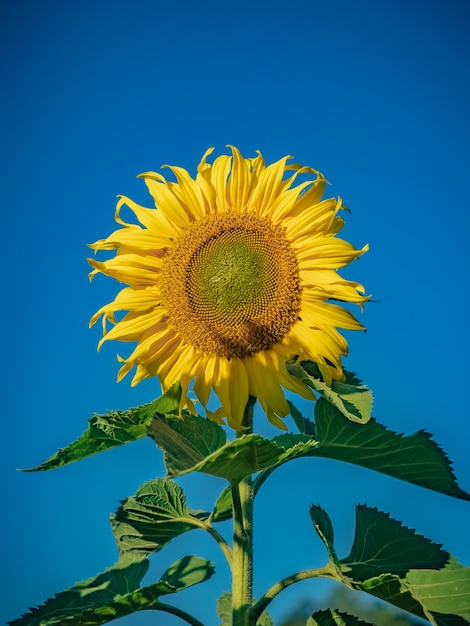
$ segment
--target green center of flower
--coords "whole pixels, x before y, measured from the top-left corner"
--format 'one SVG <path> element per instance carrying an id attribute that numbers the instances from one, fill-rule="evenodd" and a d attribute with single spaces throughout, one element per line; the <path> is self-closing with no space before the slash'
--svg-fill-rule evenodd
<path id="1" fill-rule="evenodd" d="M 273 302 L 277 286 L 276 274 L 269 271 L 275 266 L 275 261 L 272 257 L 272 251 L 262 233 L 233 229 L 208 240 L 194 255 L 188 271 L 188 289 L 189 297 L 194 309 L 202 314 L 204 318 L 213 322 L 233 324 L 248 322 L 264 312 Z"/>

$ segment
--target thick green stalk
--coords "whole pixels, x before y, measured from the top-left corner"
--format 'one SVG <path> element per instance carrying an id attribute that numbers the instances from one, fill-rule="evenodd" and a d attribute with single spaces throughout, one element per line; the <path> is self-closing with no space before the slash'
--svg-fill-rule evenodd
<path id="1" fill-rule="evenodd" d="M 252 479 L 250 475 L 239 483 L 231 483 L 233 507 L 234 533 L 232 568 L 232 612 L 233 626 L 251 626 L 250 619 L 250 611 L 252 603 L 253 548 L 253 496 Z M 243 422 L 245 430 L 237 432 L 237 438 L 252 432 L 253 412 L 255 398 L 250 397 L 245 410 Z"/>

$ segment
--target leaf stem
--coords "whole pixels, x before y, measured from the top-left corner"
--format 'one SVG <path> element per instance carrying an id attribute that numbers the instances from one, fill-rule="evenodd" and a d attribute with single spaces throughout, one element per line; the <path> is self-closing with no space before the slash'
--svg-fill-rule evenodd
<path id="1" fill-rule="evenodd" d="M 159 602 L 155 610 L 160 610 L 174 615 L 180 618 L 185 621 L 192 626 L 204 626 L 204 624 L 194 617 L 188 613 L 183 610 L 171 605 Z"/>
<path id="2" fill-rule="evenodd" d="M 275 584 L 260 598 L 252 608 L 250 614 L 250 624 L 255 624 L 263 612 L 269 604 L 278 594 L 291 585 L 297 582 L 311 578 L 322 578 L 339 579 L 335 568 L 333 564 L 329 563 L 322 568 L 305 570 L 289 576 Z"/>
<path id="3" fill-rule="evenodd" d="M 253 484 L 254 494 L 256 495 L 261 487 L 267 479 L 274 471 L 276 469 L 280 466 L 277 465 L 276 466 L 268 468 L 264 470 L 254 479 Z"/>
<path id="4" fill-rule="evenodd" d="M 231 486 L 233 507 L 234 529 L 232 580 L 232 626 L 250 626 L 250 613 L 252 602 L 253 547 L 253 490 L 251 475 L 238 482 L 233 482 Z M 250 396 L 245 409 L 242 425 L 244 429 L 237 432 L 237 438 L 252 432 L 253 410 L 256 399 Z"/>
<path id="5" fill-rule="evenodd" d="M 225 556 L 230 568 L 232 568 L 233 551 L 227 542 L 221 534 L 209 524 L 205 524 L 204 529 L 216 540 Z"/>
<path id="6" fill-rule="evenodd" d="M 196 518 L 191 516 L 192 517 L 182 517 L 177 519 L 183 522 L 188 523 L 196 527 L 206 531 L 215 539 L 224 555 L 230 567 L 232 567 L 232 560 L 233 554 L 231 548 L 223 536 L 212 526 L 210 522 L 200 520 Z"/>

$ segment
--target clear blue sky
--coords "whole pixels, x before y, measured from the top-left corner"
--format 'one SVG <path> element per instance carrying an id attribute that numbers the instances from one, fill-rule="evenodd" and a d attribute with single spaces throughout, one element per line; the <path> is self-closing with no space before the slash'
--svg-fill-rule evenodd
<path id="1" fill-rule="evenodd" d="M 112 565 L 117 555 L 107 516 L 143 482 L 163 473 L 160 453 L 146 440 L 46 474 L 22 474 L 14 468 L 34 466 L 81 434 L 91 413 L 138 405 L 159 395 L 159 383 L 152 379 L 131 390 L 130 379 L 116 385 L 118 343 L 96 350 L 100 329 L 88 330 L 88 320 L 98 307 L 113 298 L 118 288 L 109 278 L 88 283 L 87 244 L 113 231 L 115 195 L 121 193 L 147 204 L 145 186 L 134 176 L 165 163 L 182 165 L 192 172 L 207 147 L 234 144 L 248 157 L 260 148 L 268 162 L 288 154 L 322 171 L 351 210 L 344 236 L 360 248 L 368 241 L 371 250 L 344 274 L 362 282 L 379 302 L 368 305 L 362 318 L 368 333 L 349 333 L 351 351 L 345 367 L 358 373 L 375 392 L 375 418 L 393 430 L 410 434 L 421 428 L 430 431 L 453 459 L 461 487 L 470 490 L 468 451 L 469 169 L 469 32 L 470 4 L 465 0 L 385 0 L 276 3 L 271 0 L 232 3 L 176 1 L 21 2 L 6 0 L 0 14 L 3 95 L 1 101 L 3 244 L 3 419 L 0 460 L 4 505 L 0 523 L 3 547 L 1 622 L 11 619 L 55 593 Z M 469 505 L 383 476 L 329 461 L 306 459 L 278 470 L 260 492 L 257 508 L 255 591 L 257 596 L 278 579 L 297 570 L 323 564 L 324 555 L 308 519 L 308 504 L 317 502 L 329 511 L 337 531 L 340 556 L 346 556 L 353 532 L 354 504 L 363 502 L 386 511 L 447 548 L 470 566 Z M 228 572 L 211 541 L 197 532 L 180 537 L 170 549 L 153 558 L 151 573 L 155 579 L 175 559 L 194 552 L 217 562 L 217 575 L 210 581 L 175 598 L 209 626 L 217 625 L 212 598 L 229 588 Z M 210 508 L 222 483 L 198 475 L 182 480 L 193 508 Z M 300 597 L 318 597 L 320 586 L 310 581 L 292 589 L 272 604 L 272 616 L 278 621 Z M 155 623 L 158 616 L 143 614 L 120 621 L 121 626 Z M 257 431 L 271 435 L 263 417 L 257 416 Z M 182 623 L 166 615 L 165 625 Z M 311 415 L 312 406 L 302 403 L 302 411 Z"/>

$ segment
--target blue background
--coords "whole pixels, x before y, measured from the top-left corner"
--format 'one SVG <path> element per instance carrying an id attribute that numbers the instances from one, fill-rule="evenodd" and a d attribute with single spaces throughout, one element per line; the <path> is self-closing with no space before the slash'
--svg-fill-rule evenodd
<path id="1" fill-rule="evenodd" d="M 298 161 L 320 169 L 331 182 L 331 196 L 340 194 L 351 209 L 344 235 L 358 247 L 370 242 L 370 252 L 342 273 L 363 283 L 378 302 L 369 304 L 361 318 L 368 333 L 349 333 L 350 355 L 345 363 L 375 391 L 374 416 L 391 429 L 409 434 L 423 428 L 431 432 L 452 458 L 461 487 L 470 491 L 468 452 L 468 324 L 469 25 L 469 1 L 386 0 L 277 3 L 269 2 L 81 2 L 8 0 L 1 9 L 2 109 L 1 122 L 3 335 L 2 380 L 4 384 L 1 453 L 3 512 L 0 519 L 3 547 L 1 621 L 14 618 L 59 591 L 112 565 L 117 555 L 107 516 L 145 481 L 163 474 L 161 455 L 148 439 L 49 473 L 23 474 L 15 469 L 34 466 L 81 434 L 91 413 L 138 405 L 159 395 L 159 384 L 152 379 L 131 390 L 130 379 L 116 385 L 118 343 L 95 352 L 101 329 L 88 330 L 88 318 L 119 289 L 112 280 L 99 277 L 89 286 L 86 244 L 112 232 L 115 196 L 121 192 L 146 205 L 150 202 L 138 173 L 169 163 L 183 166 L 193 172 L 206 147 L 215 146 L 219 154 L 231 142 L 249 157 L 259 148 L 269 163 L 289 153 Z M 332 461 L 305 459 L 278 470 L 262 489 L 256 504 L 256 595 L 295 570 L 323 565 L 325 555 L 309 521 L 308 505 L 316 501 L 329 511 L 335 526 L 340 557 L 348 553 L 353 531 L 355 503 L 364 502 L 385 511 L 438 542 L 470 566 L 469 504 L 377 474 Z M 230 587 L 227 568 L 212 540 L 198 531 L 183 536 L 153 559 L 148 582 L 155 579 L 176 559 L 195 552 L 217 562 L 216 577 L 174 598 L 177 604 L 193 611 L 207 626 L 217 625 L 212 599 Z M 181 479 L 192 508 L 210 508 L 223 483 L 201 476 Z M 271 604 L 272 617 L 278 622 L 300 598 L 320 598 L 327 588 L 311 580 L 291 588 Z M 173 617 L 146 613 L 121 620 L 120 624 L 182 623 Z M 258 414 L 255 429 L 268 436 L 274 433 Z M 302 411 L 311 416 L 312 406 L 302 402 Z"/>

